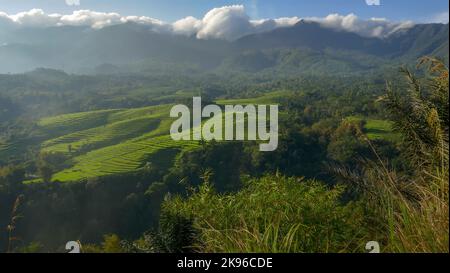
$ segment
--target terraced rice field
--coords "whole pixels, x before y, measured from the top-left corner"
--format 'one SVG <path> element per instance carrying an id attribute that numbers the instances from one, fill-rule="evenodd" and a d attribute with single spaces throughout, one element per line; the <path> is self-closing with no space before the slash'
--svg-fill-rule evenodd
<path id="1" fill-rule="evenodd" d="M 170 127 L 174 119 L 169 116 L 172 105 L 161 105 L 134 109 L 117 109 L 96 111 L 62 115 L 43 119 L 38 122 L 39 130 L 45 139 L 39 142 L 41 151 L 53 153 L 57 152 L 65 154 L 68 158 L 68 168 L 54 174 L 53 180 L 62 182 L 75 181 L 104 176 L 121 174 L 138 171 L 149 163 L 162 163 L 158 161 L 171 161 L 166 157 L 159 157 L 157 153 L 168 151 L 179 152 L 199 147 L 199 141 L 173 141 L 170 136 Z M 217 103 L 228 104 L 271 104 L 286 93 L 280 92 L 274 92 L 255 99 L 233 100 L 224 100 Z M 0 142 L 0 155 L 2 150 L 11 149 L 10 145 Z M 218 116 L 214 118 L 223 120 L 224 116 Z M 200 131 L 201 127 L 197 127 L 192 131 Z"/>
<path id="2" fill-rule="evenodd" d="M 95 177 L 131 172 L 135 171 L 147 164 L 146 159 L 156 152 L 167 149 L 176 149 L 180 151 L 190 149 L 198 148 L 198 143 L 193 141 L 189 142 L 175 142 L 168 136 L 162 136 L 160 137 L 151 137 L 132 140 L 116 145 L 107 147 L 89 152 L 86 154 L 74 158 L 75 164 L 72 168 L 62 171 L 54 176 L 54 180 L 65 181 L 71 181 Z"/>
<path id="3" fill-rule="evenodd" d="M 8 148 L 8 144 L 2 141 L 0 141 L 0 151 L 4 150 Z"/>
<path id="4" fill-rule="evenodd" d="M 171 104 L 133 109 L 96 111 L 58 116 L 44 119 L 39 122 L 40 130 L 49 131 L 56 137 L 44 141 L 41 145 L 41 150 L 47 152 L 56 152 L 63 153 L 70 157 L 71 167 L 55 174 L 52 180 L 64 182 L 137 171 L 146 165 L 149 160 L 158 160 L 149 158 L 156 153 L 167 149 L 181 151 L 198 147 L 197 141 L 180 142 L 174 141 L 169 137 L 170 126 L 173 121 L 169 116 Z"/>
<path id="5" fill-rule="evenodd" d="M 0 157 L 2 154 L 6 154 L 6 153 L 8 150 L 10 146 L 10 144 L 3 142 L 0 141 Z"/>
<path id="6" fill-rule="evenodd" d="M 19 142 L 14 142 L 10 143 L 0 142 L 0 162 L 2 158 L 6 159 L 12 157 L 16 154 L 21 153 L 25 150 L 24 149 L 25 145 L 23 145 Z"/>
<path id="7" fill-rule="evenodd" d="M 66 135 L 53 139 L 47 141 L 42 144 L 43 150 L 49 152 L 59 152 L 68 153 L 82 151 L 82 150 L 98 148 L 119 143 L 120 141 L 136 137 L 153 130 L 158 126 L 160 121 L 157 118 L 147 117 L 133 119 L 121 121 L 103 126 L 77 132 Z"/>
<path id="8" fill-rule="evenodd" d="M 119 110 L 104 110 L 100 111 L 86 112 L 79 113 L 69 114 L 57 116 L 41 119 L 38 124 L 42 130 L 48 133 L 52 133 L 61 135 L 91 128 L 107 124 L 108 122 L 108 118 L 111 114 L 121 111 Z"/>

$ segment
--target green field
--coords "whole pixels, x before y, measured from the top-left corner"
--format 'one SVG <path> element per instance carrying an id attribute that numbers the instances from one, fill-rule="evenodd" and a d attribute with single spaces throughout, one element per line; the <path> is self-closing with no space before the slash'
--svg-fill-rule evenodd
<path id="1" fill-rule="evenodd" d="M 97 177 L 134 172 L 155 161 L 161 160 L 160 156 L 151 156 L 168 150 L 174 155 L 185 150 L 194 149 L 199 146 L 197 141 L 173 141 L 169 134 L 172 120 L 169 116 L 171 105 L 161 105 L 141 108 L 106 110 L 63 115 L 41 119 L 38 123 L 39 130 L 51 137 L 41 143 L 41 151 L 52 153 L 64 153 L 69 159 L 67 163 L 71 166 L 53 175 L 53 180 L 62 182 L 73 181 Z M 7 147 L 5 143 L 0 148 Z M 171 160 L 166 156 L 164 160 Z"/>
<path id="2" fill-rule="evenodd" d="M 108 122 L 108 118 L 111 114 L 121 111 L 119 110 L 103 110 L 99 111 L 85 112 L 70 114 L 62 115 L 51 117 L 41 119 L 38 124 L 42 131 L 48 134 L 52 134 L 61 135 L 79 131 L 107 124 Z"/>
<path id="3" fill-rule="evenodd" d="M 195 142 L 175 142 L 168 136 L 163 136 L 159 137 L 153 137 L 134 139 L 116 145 L 110 146 L 89 152 L 83 155 L 74 158 L 75 165 L 68 169 L 61 171 L 54 176 L 54 180 L 63 181 L 73 181 L 88 178 L 105 176 L 114 174 L 118 174 L 136 171 L 143 167 L 148 163 L 152 163 L 152 161 L 146 161 L 154 154 L 163 150 L 175 150 L 179 151 L 196 148 L 199 145 Z"/>
<path id="4" fill-rule="evenodd" d="M 0 161 L 3 159 L 9 159 L 16 158 L 16 156 L 26 152 L 27 150 L 27 142 L 21 139 L 20 140 L 16 140 L 12 142 L 0 142 Z"/>
<path id="5" fill-rule="evenodd" d="M 370 140 L 385 140 L 395 142 L 399 141 L 399 135 L 393 131 L 393 127 L 392 129 L 393 124 L 391 121 L 385 120 L 374 119 L 359 117 L 348 117 L 347 120 L 357 122 L 364 121 L 364 132 Z"/>
<path id="6" fill-rule="evenodd" d="M 0 154 L 4 153 L 5 152 L 10 148 L 10 144 L 6 143 L 7 142 L 0 141 Z"/>

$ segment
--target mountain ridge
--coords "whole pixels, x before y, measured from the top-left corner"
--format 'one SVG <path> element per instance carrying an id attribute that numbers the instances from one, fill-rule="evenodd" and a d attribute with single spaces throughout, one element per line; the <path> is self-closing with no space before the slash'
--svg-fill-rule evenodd
<path id="1" fill-rule="evenodd" d="M 355 33 L 326 28 L 317 23 L 303 20 L 290 27 L 282 27 L 269 31 L 245 36 L 232 42 L 221 40 L 201 40 L 194 37 L 156 32 L 147 26 L 134 23 L 128 23 L 110 26 L 97 30 L 86 27 L 52 27 L 41 29 L 21 29 L 5 34 L 1 37 L 4 42 L 0 46 L 0 59 L 4 60 L 0 67 L 0 73 L 20 73 L 42 67 L 64 70 L 68 72 L 81 74 L 110 73 L 106 71 L 101 71 L 102 67 L 115 66 L 121 69 L 109 69 L 115 73 L 126 72 L 154 71 L 163 66 L 171 67 L 175 70 L 186 71 L 194 70 L 211 72 L 217 70 L 221 72 L 225 70 L 255 72 L 273 67 L 278 68 L 285 66 L 281 59 L 274 59 L 273 53 L 268 54 L 267 52 L 291 50 L 293 55 L 298 54 L 312 62 L 325 63 L 336 60 L 344 66 L 351 66 L 354 61 L 352 54 L 363 56 L 367 59 L 379 59 L 387 63 L 392 62 L 400 63 L 413 61 L 421 56 L 432 54 L 448 61 L 448 24 L 419 24 L 385 38 L 370 38 L 361 36 Z M 254 60 L 241 67 L 232 60 L 247 59 L 250 54 Z M 361 65 L 372 66 L 369 62 Z"/>

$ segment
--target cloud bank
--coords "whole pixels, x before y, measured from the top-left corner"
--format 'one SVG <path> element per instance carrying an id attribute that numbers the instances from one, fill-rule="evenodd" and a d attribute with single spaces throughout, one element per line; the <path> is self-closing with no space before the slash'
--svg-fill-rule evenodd
<path id="1" fill-rule="evenodd" d="M 353 32 L 365 37 L 386 37 L 398 31 L 410 28 L 415 25 L 412 21 L 396 22 L 391 22 L 384 18 L 372 18 L 368 20 L 363 20 L 359 18 L 354 14 L 349 14 L 344 16 L 337 14 L 331 14 L 323 18 L 318 18 L 314 17 L 310 18 L 307 18 L 307 20 L 314 21 L 320 23 L 324 27 L 332 28 L 340 31 L 344 31 Z"/>
<path id="2" fill-rule="evenodd" d="M 249 34 L 272 30 L 279 27 L 293 26 L 300 21 L 299 17 L 271 19 L 253 20 L 246 14 L 244 6 L 240 5 L 232 5 L 219 8 L 215 8 L 208 12 L 201 20 L 193 17 L 189 17 L 179 20 L 172 24 L 173 30 L 175 33 L 188 35 L 196 35 L 197 38 L 202 39 L 220 39 L 233 40 Z"/>
<path id="3" fill-rule="evenodd" d="M 449 12 L 447 11 L 443 11 L 445 12 L 441 12 L 434 15 L 428 20 L 426 20 L 430 22 L 431 23 L 441 23 L 448 24 L 449 22 Z"/>
<path id="4" fill-rule="evenodd" d="M 168 23 L 152 18 L 144 16 L 123 16 L 117 13 L 96 12 L 89 10 L 79 10 L 67 15 L 57 14 L 48 14 L 40 9 L 33 9 L 29 11 L 10 15 L 0 11 L 0 26 L 23 27 L 77 26 L 85 26 L 97 29 L 123 23 L 132 22 L 149 26 L 153 31 L 164 32 L 197 37 L 199 39 L 216 39 L 233 40 L 249 34 L 272 30 L 281 27 L 293 26 L 299 22 L 302 18 L 294 17 L 271 19 L 252 20 L 247 14 L 243 5 L 234 5 L 211 9 L 202 19 L 190 16 L 172 23 Z M 312 17 L 302 19 L 319 23 L 324 27 L 345 31 L 353 32 L 366 37 L 385 37 L 395 32 L 413 26 L 413 22 L 392 22 L 383 18 L 373 18 L 369 20 L 360 19 L 354 14 L 343 15 L 331 14 L 324 18 Z M 79 4 L 78 0 L 66 0 L 73 5 Z"/>

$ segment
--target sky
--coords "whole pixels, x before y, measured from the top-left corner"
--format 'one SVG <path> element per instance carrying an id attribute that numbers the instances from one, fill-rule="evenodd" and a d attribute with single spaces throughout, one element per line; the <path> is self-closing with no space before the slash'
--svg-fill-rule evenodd
<path id="1" fill-rule="evenodd" d="M 134 23 L 146 25 L 154 31 L 191 36 L 195 36 L 200 39 L 217 39 L 234 40 L 247 35 L 295 25 L 302 19 L 318 23 L 322 26 L 341 31 L 355 32 L 361 36 L 383 38 L 411 27 L 417 23 L 428 23 L 433 22 L 448 23 L 448 1 L 442 0 L 279 0 L 139 0 L 0 0 L 0 32 L 23 27 L 45 27 L 80 26 L 98 29 L 117 24 Z"/>
<path id="2" fill-rule="evenodd" d="M 173 22 L 181 18 L 191 16 L 201 18 L 210 10 L 217 7 L 232 5 L 243 5 L 251 19 L 275 18 L 284 17 L 324 17 L 333 13 L 338 13 L 343 15 L 354 13 L 360 18 L 367 19 L 374 17 L 381 18 L 386 18 L 392 21 L 401 21 L 410 20 L 416 22 L 448 22 L 448 14 L 449 6 L 447 0 L 379 0 L 381 5 L 367 5 L 366 0 L 244 0 L 115 0 L 0 0 L 0 12 L 13 14 L 37 8 L 43 10 L 47 13 L 54 13 L 67 14 L 77 10 L 85 9 L 104 12 L 116 12 L 128 16 L 134 15 L 151 17 L 167 22 Z"/>

